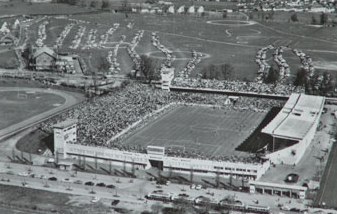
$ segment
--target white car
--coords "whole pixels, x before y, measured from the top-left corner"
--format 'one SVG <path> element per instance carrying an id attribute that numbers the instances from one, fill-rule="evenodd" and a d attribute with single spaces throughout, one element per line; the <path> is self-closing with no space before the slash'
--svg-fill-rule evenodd
<path id="1" fill-rule="evenodd" d="M 26 177 L 29 176 L 29 173 L 25 172 L 18 173 L 19 177 L 20 176 Z"/>
<path id="2" fill-rule="evenodd" d="M 101 199 L 97 197 L 93 197 L 91 201 L 93 203 L 95 203 L 99 201 Z"/>
<path id="3" fill-rule="evenodd" d="M 202 189 L 202 185 L 198 184 L 200 185 L 196 185 L 195 189 L 197 190 L 201 190 Z"/>

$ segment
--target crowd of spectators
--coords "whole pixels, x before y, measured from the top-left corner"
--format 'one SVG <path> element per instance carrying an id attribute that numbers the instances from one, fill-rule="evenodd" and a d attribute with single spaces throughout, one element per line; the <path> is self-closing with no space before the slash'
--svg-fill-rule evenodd
<path id="1" fill-rule="evenodd" d="M 196 52 L 194 49 L 192 52 L 192 57 L 188 62 L 186 66 L 184 68 L 178 75 L 178 76 L 184 78 L 182 77 L 188 78 L 193 70 L 195 69 L 196 65 L 200 63 L 201 61 L 202 53 Z"/>
<path id="2" fill-rule="evenodd" d="M 156 32 L 153 32 L 152 35 L 152 44 L 159 50 L 163 53 L 165 54 L 166 58 L 165 62 L 163 63 L 161 67 L 166 67 L 170 68 L 172 65 L 173 60 L 174 62 L 175 56 L 172 54 L 173 52 L 167 48 L 162 44 L 160 43 L 159 38 L 159 37 Z"/>
<path id="3" fill-rule="evenodd" d="M 232 81 L 224 81 L 204 79 L 194 78 L 186 79 L 176 77 L 172 82 L 172 86 L 185 87 L 199 89 L 206 89 L 225 90 L 233 92 L 255 93 L 260 94 L 286 95 L 290 95 L 290 94 L 295 92 L 300 93 L 304 93 L 304 88 L 299 86 L 280 84 L 268 84 L 256 82 Z"/>
<path id="4" fill-rule="evenodd" d="M 52 132 L 53 125 L 68 119 L 75 119 L 78 121 L 77 140 L 77 144 L 105 147 L 128 151 L 141 152 L 145 152 L 146 148 L 142 145 L 132 144 L 123 144 L 123 134 L 121 137 L 111 140 L 115 136 L 137 123 L 137 127 L 146 125 L 147 121 L 153 119 L 164 112 L 159 110 L 173 103 L 186 104 L 205 104 L 219 106 L 224 108 L 239 109 L 245 109 L 249 111 L 261 110 L 265 111 L 275 106 L 281 106 L 284 101 L 279 101 L 261 98 L 243 97 L 239 97 L 234 104 L 225 103 L 229 96 L 214 94 L 191 93 L 179 92 L 172 92 L 168 93 L 164 91 L 153 88 L 151 86 L 134 83 L 131 83 L 123 88 L 117 89 L 110 94 L 100 96 L 84 102 L 70 110 L 67 111 L 46 121 L 39 125 L 41 129 L 47 132 Z M 211 158 L 215 160 L 225 160 L 227 157 L 203 157 L 200 152 L 187 150 L 183 151 L 169 149 L 166 154 L 182 157 L 199 158 Z"/>

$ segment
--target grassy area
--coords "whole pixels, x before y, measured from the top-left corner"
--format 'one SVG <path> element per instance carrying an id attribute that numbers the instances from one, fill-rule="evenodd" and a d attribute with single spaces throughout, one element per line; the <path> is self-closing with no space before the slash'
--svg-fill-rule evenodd
<path id="1" fill-rule="evenodd" d="M 122 35 L 126 36 L 125 42 L 130 42 L 138 30 L 145 30 L 144 35 L 136 49 L 139 54 L 149 54 L 149 52 L 158 51 L 151 43 L 151 33 L 157 31 L 162 44 L 172 51 L 177 53 L 179 58 L 185 58 L 185 60 L 176 60 L 173 65 L 177 71 L 182 70 L 191 56 L 191 51 L 195 50 L 210 56 L 202 60 L 192 74 L 193 77 L 204 69 L 208 69 L 211 64 L 230 64 L 234 69 L 234 79 L 245 79 L 252 80 L 256 77 L 257 65 L 255 61 L 255 56 L 258 49 L 273 44 L 277 46 L 287 45 L 291 48 L 300 49 L 311 56 L 314 62 L 326 64 L 335 63 L 337 44 L 337 40 L 334 36 L 337 32 L 335 28 L 320 28 L 292 23 L 272 21 L 260 24 L 244 25 L 239 23 L 228 25 L 229 18 L 224 21 L 220 18 L 199 17 L 184 15 L 170 15 L 166 16 L 143 14 L 130 14 L 127 19 L 123 13 L 115 14 L 107 12 L 91 15 L 74 15 L 72 18 L 89 22 L 75 25 L 71 30 L 66 38 L 60 51 L 74 53 L 84 58 L 91 71 L 97 71 L 102 57 L 106 58 L 108 51 L 114 47 L 114 43 L 109 44 L 109 48 L 93 48 L 82 50 L 88 38 L 90 29 L 97 29 L 96 42 L 115 23 L 120 23 L 120 27 L 109 37 L 108 42 L 118 42 Z M 51 19 L 47 27 L 47 38 L 45 42 L 47 46 L 53 46 L 58 35 L 70 21 L 66 19 Z M 293 78 L 301 65 L 299 59 L 290 51 L 286 51 L 284 57 L 289 65 Z M 124 49 L 120 49 L 118 55 L 118 61 L 121 65 L 122 72 L 129 73 L 133 65 Z M 74 50 L 69 48 L 78 30 L 80 25 L 87 27 L 78 49 Z M 38 22 L 30 27 L 30 42 L 36 42 Z M 272 59 L 272 51 L 269 51 L 267 60 L 271 65 L 275 65 Z M 130 23 L 134 24 L 132 29 L 125 27 Z M 282 13 L 282 17 L 290 14 Z M 216 20 L 216 24 L 208 23 Z"/>
<path id="2" fill-rule="evenodd" d="M 52 152 L 53 150 L 53 135 L 48 133 L 43 132 L 43 131 L 38 129 L 31 132 L 23 137 L 17 142 L 16 147 L 19 151 L 35 154 L 42 154 L 48 147 Z M 41 152 L 38 151 L 41 150 Z"/>
<path id="3" fill-rule="evenodd" d="M 18 61 L 17 56 L 14 50 L 7 50 L 9 51 L 0 52 L 0 68 L 4 68 L 13 69 L 17 68 L 19 66 L 19 62 Z"/>
<path id="4" fill-rule="evenodd" d="M 26 213 L 32 213 L 36 212 L 51 213 L 49 212 L 66 214 L 77 213 L 89 214 L 94 213 L 106 213 L 111 211 L 111 209 L 101 203 L 90 204 L 90 197 L 81 197 L 83 201 L 87 201 L 87 204 L 80 204 L 80 205 L 76 203 L 76 197 L 68 194 L 51 192 L 20 187 L 0 185 L 0 206 L 9 207 L 13 208 L 13 210 L 20 209 L 24 209 Z"/>
<path id="5" fill-rule="evenodd" d="M 63 97 L 53 94 L 37 92 L 33 94 L 20 90 L 16 90 L 10 91 L 0 91 L 0 110 L 1 108 L 0 117 L 1 118 L 0 125 L 0 130 L 14 124 L 18 123 L 26 119 L 42 113 L 63 104 L 66 101 Z"/>

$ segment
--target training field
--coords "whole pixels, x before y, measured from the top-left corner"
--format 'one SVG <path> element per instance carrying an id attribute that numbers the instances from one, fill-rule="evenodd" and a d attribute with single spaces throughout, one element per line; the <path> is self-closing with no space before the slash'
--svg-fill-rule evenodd
<path id="1" fill-rule="evenodd" d="M 44 89 L 22 88 L 0 88 L 0 137 L 4 136 L 25 127 L 35 123 L 64 109 L 70 107 L 78 102 L 79 102 L 80 98 L 72 96 L 70 93 Z"/>
<path id="2" fill-rule="evenodd" d="M 179 106 L 165 114 L 127 138 L 124 143 L 145 146 L 149 145 L 162 146 L 169 148 L 174 148 L 191 151 L 195 150 L 207 156 L 230 156 L 236 154 L 235 149 L 238 145 L 244 141 L 259 124 L 267 113 L 260 113 L 248 111 L 241 111 L 195 106 Z"/>

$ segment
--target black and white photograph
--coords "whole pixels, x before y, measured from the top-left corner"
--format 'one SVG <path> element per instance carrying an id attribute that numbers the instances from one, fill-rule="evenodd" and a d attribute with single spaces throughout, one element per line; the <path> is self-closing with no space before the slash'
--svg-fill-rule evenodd
<path id="1" fill-rule="evenodd" d="M 0 214 L 294 214 L 337 214 L 337 0 L 0 0 Z"/>

